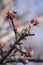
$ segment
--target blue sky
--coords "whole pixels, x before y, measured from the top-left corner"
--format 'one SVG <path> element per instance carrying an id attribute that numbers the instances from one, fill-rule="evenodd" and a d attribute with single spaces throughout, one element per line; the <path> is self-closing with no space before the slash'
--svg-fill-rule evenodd
<path id="1" fill-rule="evenodd" d="M 36 17 L 38 17 L 43 15 L 43 0 L 16 0 L 15 5 L 11 9 L 17 11 L 17 13 L 21 18 L 18 19 L 23 23 L 24 22 L 25 23 L 26 21 L 30 20 Z M 42 44 L 43 43 L 43 25 L 42 25 L 43 23 L 40 24 L 39 27 L 35 27 L 35 28 L 33 27 L 32 31 L 36 34 L 35 37 L 30 38 L 27 40 L 27 43 L 29 42 L 30 46 L 32 44 L 33 41 L 33 44 L 39 48 L 40 48 L 40 46 L 43 48 L 43 44 Z M 6 23 L 4 24 L 4 28 L 8 27 L 8 25 L 6 25 Z M 35 65 L 34 63 L 29 63 L 29 65 Z M 22 63 L 18 63 L 18 65 L 22 65 Z M 37 52 L 40 51 L 40 49 Z M 35 28 L 37 28 L 35 29 Z M 32 41 L 30 42 L 30 41 Z M 37 43 L 39 43 L 37 44 Z M 29 41 L 28 40 L 29 40 Z M 27 45 L 27 44 L 26 44 Z M 41 64 L 40 64 L 41 65 Z"/>
<path id="2" fill-rule="evenodd" d="M 16 5 L 11 9 L 17 11 L 17 13 L 20 17 L 21 15 L 20 21 L 22 21 L 22 23 L 28 21 L 26 20 L 30 20 L 36 17 L 39 17 L 43 15 L 43 0 L 16 0 Z M 37 44 L 38 42 L 38 45 L 39 49 L 42 43 L 43 37 L 43 32 L 42 27 L 43 25 L 40 25 L 38 29 L 36 26 L 36 30 L 34 27 L 32 30 L 34 29 L 34 31 L 36 35 L 34 38 L 33 37 L 29 39 L 32 39 L 33 42 L 34 40 L 33 44 L 35 42 L 34 46 L 35 44 L 37 46 L 36 42 Z M 33 64 L 32 65 L 34 64 L 35 65 L 34 63 L 29 63 L 29 65 Z M 30 42 L 31 40 L 29 40 L 30 45 L 32 43 Z M 22 65 L 22 63 L 17 64 L 20 65 Z M 37 53 L 39 51 L 38 49 Z M 34 39 L 35 37 L 35 41 Z M 40 63 L 40 65 L 41 65 L 41 64 Z"/>
<path id="3" fill-rule="evenodd" d="M 35 17 L 39 17 L 37 16 L 42 15 L 43 11 L 43 0 L 16 0 L 16 4 L 15 7 L 12 8 L 17 11 L 18 15 L 22 16 L 24 13 L 25 11 L 26 16 L 24 18 L 26 17 L 26 19 L 31 19 Z M 27 16 L 28 16 L 28 17 L 27 18 Z"/>
<path id="4" fill-rule="evenodd" d="M 22 17 L 20 18 L 19 19 L 21 23 L 25 22 L 24 23 L 26 22 L 27 24 L 27 21 L 32 19 L 36 17 L 39 17 L 39 15 L 42 16 L 43 14 L 43 0 L 16 0 L 16 4 L 10 9 L 17 11 L 17 14 Z M 33 26 L 32 30 L 36 35 L 35 36 L 30 38 L 28 42 L 28 40 L 27 39 L 27 44 L 29 42 L 31 45 L 32 42 L 29 41 L 33 41 L 35 42 L 32 43 L 38 43 L 36 42 L 40 43 L 38 44 L 39 48 L 41 44 L 43 39 L 43 24 L 42 26 L 43 22 L 39 24 L 39 27 L 35 27 L 35 29 Z M 6 23 L 2 24 L 4 25 L 3 29 L 4 27 L 3 32 L 4 30 L 5 29 L 10 26 Z M 37 44 L 33 44 L 36 45 L 37 47 Z M 39 34 L 39 32 L 40 32 L 40 33 Z M 33 40 L 30 40 L 31 39 Z M 40 41 L 39 42 L 39 40 L 40 40 Z"/>

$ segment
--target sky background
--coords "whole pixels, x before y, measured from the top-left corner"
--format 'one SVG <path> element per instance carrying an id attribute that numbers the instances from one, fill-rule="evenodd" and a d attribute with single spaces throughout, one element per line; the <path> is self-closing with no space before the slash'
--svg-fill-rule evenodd
<path id="1" fill-rule="evenodd" d="M 15 19 L 16 23 L 20 23 L 20 25 L 26 25 L 27 22 L 33 19 L 33 18 L 37 18 L 38 17 L 39 18 L 39 21 L 41 19 L 41 15 L 43 19 L 43 0 L 16 0 L 16 1 L 14 1 L 15 3 L 14 3 L 14 6 L 12 8 L 9 8 L 11 10 L 17 11 L 17 15 L 18 17 Z M 23 47 L 27 45 L 27 46 L 32 46 L 35 53 L 36 58 L 40 53 L 42 53 L 41 55 L 41 57 L 43 56 L 43 21 L 41 20 L 39 26 L 35 27 L 32 28 L 31 31 L 35 33 L 35 36 L 34 37 L 29 37 L 29 38 L 27 38 L 27 41 L 23 41 L 25 43 L 25 45 L 23 44 Z M 11 29 L 9 28 L 9 23 L 6 22 L 2 23 L 3 29 L 2 31 L 3 33 L 10 33 L 8 32 L 9 31 L 8 28 Z M 34 63 L 32 63 L 33 65 L 36 65 Z M 31 63 L 28 64 L 31 65 Z M 23 64 L 21 63 L 21 65 Z M 1 39 L 1 37 L 0 38 Z M 18 65 L 20 65 L 18 64 Z M 39 65 L 37 64 L 37 65 Z M 40 17 L 40 18 L 39 17 Z M 1 20 L 1 19 L 0 20 Z M 7 30 L 6 29 L 7 29 Z M 40 65 L 41 65 L 41 64 Z"/>

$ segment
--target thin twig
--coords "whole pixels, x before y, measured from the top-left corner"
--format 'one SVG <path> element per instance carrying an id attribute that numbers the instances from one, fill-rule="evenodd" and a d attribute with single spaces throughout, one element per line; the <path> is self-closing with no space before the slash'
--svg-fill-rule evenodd
<path id="1" fill-rule="evenodd" d="M 25 36 L 22 32 L 22 34 L 19 38 L 15 43 L 11 49 L 10 49 L 5 57 L 0 60 L 0 64 L 3 63 L 4 60 L 9 56 L 12 51 L 13 49 L 14 51 L 15 45 L 19 44 L 19 43 L 23 38 L 24 40 L 24 37 L 28 36 L 32 36 L 34 35 L 29 35 L 25 34 Z"/>
<path id="2" fill-rule="evenodd" d="M 17 30 L 12 19 L 11 18 L 11 22 L 13 27 L 13 32 L 14 30 L 16 41 L 17 39 Z"/>

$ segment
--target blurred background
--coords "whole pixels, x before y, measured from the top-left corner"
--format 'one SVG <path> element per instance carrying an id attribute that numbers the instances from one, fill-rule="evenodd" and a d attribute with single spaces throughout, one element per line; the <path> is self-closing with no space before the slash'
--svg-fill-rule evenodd
<path id="1" fill-rule="evenodd" d="M 42 58 L 43 60 L 43 0 L 0 0 L 0 41 L 12 43 L 11 42 L 15 41 L 14 40 L 14 36 L 13 31 L 9 22 L 7 21 L 5 21 L 6 14 L 9 10 L 13 10 L 17 12 L 17 16 L 14 20 L 14 22 L 16 26 L 16 27 L 20 27 L 19 30 L 21 30 L 22 26 L 26 25 L 26 24 L 34 18 L 38 18 L 40 23 L 39 24 L 38 26 L 34 27 L 32 27 L 31 31 L 35 33 L 35 36 L 27 38 L 27 40 L 23 41 L 24 45 L 23 43 L 23 48 L 25 46 L 29 47 L 27 46 L 31 46 L 33 48 L 34 52 L 34 56 L 37 58 Z M 38 63 L 30 62 L 26 65 L 43 65 L 43 63 Z M 21 65 L 20 64 L 22 65 L 22 63 L 17 63 L 17 65 Z M 13 63 L 12 65 L 14 65 Z M 10 63 L 10 65 L 11 65 L 11 64 Z"/>

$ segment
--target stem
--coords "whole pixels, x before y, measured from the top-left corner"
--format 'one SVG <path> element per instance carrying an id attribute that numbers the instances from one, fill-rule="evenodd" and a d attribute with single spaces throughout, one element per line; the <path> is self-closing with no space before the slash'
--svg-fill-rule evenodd
<path id="1" fill-rule="evenodd" d="M 13 25 L 13 30 L 15 34 L 16 39 L 17 41 L 17 30 L 12 19 L 11 18 L 12 27 Z"/>
<path id="2" fill-rule="evenodd" d="M 0 60 L 0 64 L 2 64 L 7 57 L 9 56 L 13 49 L 14 50 L 15 49 L 15 45 L 19 43 L 18 42 L 22 39 L 19 38 L 15 43 L 11 49 L 10 49 L 5 57 Z"/>

